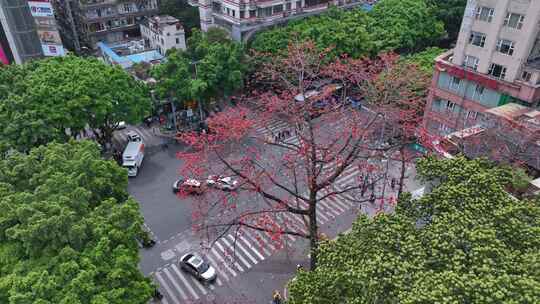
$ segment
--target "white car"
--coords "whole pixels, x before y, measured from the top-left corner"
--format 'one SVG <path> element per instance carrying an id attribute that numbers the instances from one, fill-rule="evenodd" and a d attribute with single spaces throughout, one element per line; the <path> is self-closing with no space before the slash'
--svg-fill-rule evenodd
<path id="1" fill-rule="evenodd" d="M 179 264 L 182 270 L 189 272 L 199 280 L 206 282 L 210 282 L 214 281 L 217 277 L 217 273 L 215 269 L 199 255 L 195 253 L 190 253 L 183 255 L 180 259 Z"/>
<path id="2" fill-rule="evenodd" d="M 141 136 L 136 132 L 132 130 L 127 132 L 127 138 L 128 142 L 141 142 L 142 140 Z"/>
<path id="3" fill-rule="evenodd" d="M 232 191 L 236 189 L 238 184 L 238 181 L 233 179 L 232 177 L 226 177 L 218 175 L 210 175 L 207 180 L 207 185 L 222 190 Z"/>

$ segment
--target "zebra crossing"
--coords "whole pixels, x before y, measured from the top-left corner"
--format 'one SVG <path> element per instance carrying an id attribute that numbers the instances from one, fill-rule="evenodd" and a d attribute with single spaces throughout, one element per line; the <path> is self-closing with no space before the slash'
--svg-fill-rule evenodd
<path id="1" fill-rule="evenodd" d="M 296 145 L 300 144 L 299 136 L 296 136 L 291 128 L 286 122 L 278 120 L 272 120 L 269 124 L 265 125 L 257 125 L 255 129 L 255 133 L 262 135 L 268 142 L 276 142 L 280 133 L 285 131 L 285 132 L 289 131 L 290 135 L 281 140 L 282 143 Z"/>
<path id="2" fill-rule="evenodd" d="M 286 235 L 280 240 L 274 240 L 270 234 L 245 228 L 238 233 L 230 233 L 219 238 L 211 247 L 206 249 L 202 254 L 212 266 L 216 268 L 218 275 L 216 282 L 212 284 L 204 284 L 193 278 L 190 274 L 183 272 L 177 264 L 173 263 L 157 271 L 152 274 L 164 297 L 161 303 L 184 303 L 198 300 L 212 293 L 215 289 L 225 285 L 231 280 L 255 266 L 271 256 L 276 252 L 282 249 L 285 243 L 295 241 L 300 237 L 292 235 Z M 317 210 L 318 221 L 319 225 L 324 225 L 350 210 L 354 207 L 354 202 L 333 194 L 318 203 Z M 281 222 L 282 227 L 305 234 L 309 232 L 301 215 L 284 212 L 275 219 Z M 346 183 L 354 178 L 355 172 L 351 169 L 346 171 L 338 183 Z M 300 207 L 308 208 L 307 202 L 300 202 Z M 321 196 L 329 193 L 322 191 Z"/>

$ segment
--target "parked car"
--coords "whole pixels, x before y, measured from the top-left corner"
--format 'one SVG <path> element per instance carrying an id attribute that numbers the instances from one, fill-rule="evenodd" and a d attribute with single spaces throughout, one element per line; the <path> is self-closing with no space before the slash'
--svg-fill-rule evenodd
<path id="1" fill-rule="evenodd" d="M 208 186 L 217 188 L 218 189 L 223 190 L 232 191 L 236 189 L 238 184 L 238 181 L 233 179 L 232 177 L 226 177 L 218 175 L 210 175 L 206 181 Z"/>
<path id="2" fill-rule="evenodd" d="M 217 277 L 217 273 L 215 269 L 202 257 L 195 253 L 189 253 L 184 255 L 180 258 L 179 265 L 181 269 L 191 274 L 199 280 L 206 282 L 210 282 L 214 281 Z"/>
<path id="3" fill-rule="evenodd" d="M 202 194 L 203 192 L 202 184 L 198 180 L 191 178 L 186 179 L 182 177 L 178 178 L 173 184 L 172 188 L 174 193 L 176 193 L 180 191 L 183 191 L 190 194 Z"/>
<path id="4" fill-rule="evenodd" d="M 118 126 L 116 128 L 117 130 L 121 130 L 126 128 L 127 126 L 126 122 L 124 121 L 120 121 L 119 123 L 118 121 Z"/>

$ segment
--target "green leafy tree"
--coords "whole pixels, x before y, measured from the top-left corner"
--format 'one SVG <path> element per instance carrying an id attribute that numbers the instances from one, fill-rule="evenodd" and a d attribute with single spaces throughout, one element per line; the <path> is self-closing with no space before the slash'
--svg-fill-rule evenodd
<path id="1" fill-rule="evenodd" d="M 440 39 L 444 37 L 444 24 L 438 20 L 434 13 L 433 7 L 427 4 L 425 0 L 380 0 L 374 7 L 370 13 L 371 21 L 367 29 L 372 35 L 376 50 L 381 51 L 397 50 L 403 52 L 414 52 L 436 44 Z"/>
<path id="2" fill-rule="evenodd" d="M 199 12 L 198 7 L 194 7 L 190 5 L 186 0 L 162 0 L 159 5 L 160 11 L 160 15 L 169 15 L 174 17 L 178 19 L 182 24 L 185 30 L 187 36 L 190 36 L 193 30 L 194 29 L 198 29 L 200 26 Z"/>
<path id="3" fill-rule="evenodd" d="M 460 30 L 460 27 L 464 13 L 467 0 L 429 0 L 428 3 L 432 4 L 435 8 L 435 13 L 439 20 L 441 20 L 444 24 L 445 29 L 448 34 L 446 38 L 446 47 L 448 44 L 456 41 Z"/>
<path id="4" fill-rule="evenodd" d="M 408 55 L 404 56 L 402 59 L 403 62 L 407 64 L 412 64 L 416 66 L 420 71 L 424 73 L 430 77 L 432 76 L 435 62 L 435 58 L 445 52 L 447 50 L 437 47 L 430 47 L 422 51 Z"/>
<path id="5" fill-rule="evenodd" d="M 540 259 L 540 208 L 537 202 L 515 200 L 503 190 L 509 179 L 508 174 L 484 160 L 469 161 L 461 157 L 452 160 L 422 159 L 418 165 L 418 172 L 424 179 L 437 182 L 438 186 L 429 194 L 418 200 L 411 200 L 410 195 L 404 195 L 398 204 L 395 215 L 379 215 L 372 219 L 362 216 L 356 221 L 351 232 L 335 241 L 329 241 L 320 247 L 319 267 L 313 272 L 300 272 L 296 279 L 289 283 L 289 303 L 480 303 L 535 303 L 540 301 L 540 274 L 537 266 Z"/>
<path id="6" fill-rule="evenodd" d="M 186 52 L 178 50 L 171 51 L 166 62 L 155 67 L 151 74 L 158 80 L 156 89 L 161 98 L 172 97 L 178 101 L 198 100 L 205 104 L 214 99 L 229 95 L 243 86 L 243 79 L 246 68 L 243 45 L 230 40 L 225 31 L 218 29 L 213 29 L 206 33 L 196 30 L 188 42 L 189 47 Z"/>
<path id="7" fill-rule="evenodd" d="M 143 277 L 138 268 L 138 246 L 135 239 L 142 235 L 142 220 L 136 203 L 126 194 L 127 178 L 125 171 L 111 161 L 101 160 L 98 145 L 90 141 L 70 142 L 66 144 L 54 143 L 31 150 L 28 155 L 15 153 L 0 161 L 0 210 L 0 303 L 12 304 L 25 303 L 147 303 L 152 293 L 153 287 L 149 280 Z"/>
<path id="8" fill-rule="evenodd" d="M 9 147 L 22 151 L 26 151 L 35 146 L 55 140 L 65 142 L 88 125 L 92 130 L 96 130 L 97 140 L 103 145 L 110 143 L 113 131 L 117 128 L 120 121 L 135 123 L 141 121 L 143 117 L 149 113 L 151 104 L 145 87 L 119 68 L 106 65 L 96 59 L 67 56 L 36 61 L 20 67 L 7 67 L 0 71 L 1 88 L 15 88 L 6 92 L 0 89 L 0 136 L 3 148 Z M 11 74 L 15 74 L 14 83 L 9 84 Z"/>
<path id="9" fill-rule="evenodd" d="M 263 32 L 257 35 L 251 45 L 252 49 L 258 52 L 275 54 L 286 51 L 288 45 L 293 39 L 302 41 L 307 40 L 314 41 L 319 50 L 333 48 L 328 57 L 335 57 L 344 54 L 356 58 L 368 55 L 375 55 L 383 51 L 415 52 L 437 43 L 445 36 L 444 25 L 434 14 L 434 7 L 430 5 L 424 0 L 381 0 L 374 7 L 372 11 L 366 12 L 361 9 L 348 10 L 332 9 L 322 15 L 291 22 L 284 27 L 278 27 L 272 30 Z"/>

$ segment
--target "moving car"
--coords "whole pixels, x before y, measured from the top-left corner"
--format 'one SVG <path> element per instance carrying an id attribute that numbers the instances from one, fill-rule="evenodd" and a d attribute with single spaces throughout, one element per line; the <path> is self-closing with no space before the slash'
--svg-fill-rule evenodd
<path id="1" fill-rule="evenodd" d="M 142 142 L 142 139 L 140 135 L 136 132 L 131 130 L 127 132 L 127 138 L 128 142 Z"/>
<path id="2" fill-rule="evenodd" d="M 215 269 L 199 255 L 195 253 L 189 253 L 184 255 L 180 258 L 179 265 L 181 269 L 191 274 L 199 280 L 206 282 L 210 282 L 214 281 L 217 277 L 217 273 Z"/>
<path id="3" fill-rule="evenodd" d="M 232 177 L 226 177 L 218 175 L 210 175 L 207 180 L 207 185 L 221 190 L 225 190 L 232 191 L 236 189 L 238 184 L 238 181 L 233 179 Z"/>
<path id="4" fill-rule="evenodd" d="M 190 194 L 199 194 L 203 193 L 202 184 L 198 180 L 194 179 L 186 179 L 182 177 L 178 178 L 173 184 L 172 188 L 174 193 L 176 193 L 180 191 L 183 191 Z"/>

